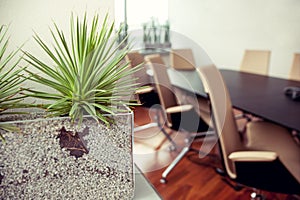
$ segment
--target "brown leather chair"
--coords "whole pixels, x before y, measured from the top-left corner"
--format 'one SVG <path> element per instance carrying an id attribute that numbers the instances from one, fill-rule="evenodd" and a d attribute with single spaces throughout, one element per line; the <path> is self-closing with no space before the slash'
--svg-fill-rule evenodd
<path id="1" fill-rule="evenodd" d="M 180 49 L 172 49 L 170 53 L 170 67 L 171 67 L 176 70 L 188 70 L 192 71 L 196 70 L 196 66 L 194 57 L 192 49 L 188 48 L 182 48 Z M 179 99 L 179 101 L 181 101 L 186 104 L 190 104 L 193 105 L 196 111 L 201 117 L 205 122 L 205 123 L 210 125 L 211 128 L 213 124 L 210 124 L 210 113 L 209 100 L 206 98 L 200 96 L 190 95 L 185 92 L 185 91 L 175 88 L 176 92 L 180 94 L 185 99 Z"/>
<path id="2" fill-rule="evenodd" d="M 293 80 L 300 81 L 300 53 L 295 53 L 293 58 L 293 62 L 289 73 L 289 79 Z"/>
<path id="3" fill-rule="evenodd" d="M 134 73 L 134 78 L 138 79 L 136 81 L 140 87 L 140 88 L 135 91 L 135 94 L 136 98 L 141 106 L 147 109 L 150 109 L 155 111 L 154 121 L 137 127 L 135 127 L 135 131 L 138 131 L 147 129 L 152 127 L 156 127 L 158 126 L 159 116 L 157 109 L 155 109 L 156 105 L 160 104 L 160 102 L 151 80 L 148 74 L 147 75 L 147 70 L 144 64 L 144 56 L 137 51 L 132 51 L 126 54 L 125 58 L 126 62 L 128 62 L 131 68 L 137 67 L 141 67 L 139 70 Z M 152 112 L 149 111 L 150 115 Z"/>
<path id="4" fill-rule="evenodd" d="M 188 48 L 184 49 L 172 49 L 170 53 L 170 63 L 171 67 L 177 70 L 194 70 L 196 69 L 195 64 L 195 62 L 192 50 Z"/>
<path id="5" fill-rule="evenodd" d="M 254 50 L 246 49 L 244 52 L 243 58 L 240 65 L 240 71 L 244 72 L 257 74 L 264 75 L 268 75 L 270 61 L 271 51 L 267 50 Z M 235 115 L 237 120 L 240 120 L 239 127 L 240 131 L 243 132 L 245 128 L 245 124 L 249 121 L 255 119 L 253 116 L 247 113 L 243 113 L 243 112 L 237 109 L 234 109 Z"/>
<path id="6" fill-rule="evenodd" d="M 125 57 L 126 61 L 129 62 L 129 63 L 132 68 L 142 65 L 141 69 L 136 72 L 135 72 L 134 76 L 138 79 L 137 81 L 139 84 L 139 86 L 151 85 L 151 80 L 147 73 L 146 72 L 146 68 L 144 65 L 144 56 L 137 51 L 129 51 Z"/>
<path id="7" fill-rule="evenodd" d="M 168 76 L 167 69 L 160 55 L 156 54 L 154 55 L 146 56 L 145 59 L 150 67 L 153 71 L 154 80 L 157 92 L 161 103 L 161 107 L 164 118 L 164 123 L 161 128 L 162 131 L 169 139 L 172 143 L 172 139 L 165 129 L 166 128 L 175 131 L 181 130 L 190 133 L 192 137 L 198 137 L 215 136 L 214 132 L 207 132 L 209 127 L 196 112 L 191 104 L 187 104 L 183 105 L 178 104 L 177 99 Z M 174 160 L 166 169 L 162 174 L 161 183 L 166 183 L 167 181 L 166 177 L 186 154 L 189 150 L 195 150 L 190 147 L 190 143 L 182 149 L 178 155 Z M 192 141 L 189 137 L 188 141 Z M 191 133 L 197 133 L 196 135 Z M 174 147 L 177 147 L 176 143 Z"/>
<path id="8" fill-rule="evenodd" d="M 245 50 L 242 61 L 240 65 L 240 70 L 246 72 L 264 75 L 268 75 L 269 65 L 270 61 L 271 51 L 267 50 Z"/>
<path id="9" fill-rule="evenodd" d="M 244 135 L 238 133 L 236 122 L 232 110 L 232 106 L 229 94 L 224 81 L 218 69 L 213 65 L 199 68 L 199 74 L 210 99 L 212 111 L 212 119 L 214 123 L 214 127 L 219 139 L 220 150 L 226 176 L 229 180 L 242 185 L 267 191 L 291 194 L 300 194 L 300 147 L 293 138 L 289 131 L 282 127 L 268 122 L 262 121 L 251 122 L 247 123 L 246 131 Z"/>

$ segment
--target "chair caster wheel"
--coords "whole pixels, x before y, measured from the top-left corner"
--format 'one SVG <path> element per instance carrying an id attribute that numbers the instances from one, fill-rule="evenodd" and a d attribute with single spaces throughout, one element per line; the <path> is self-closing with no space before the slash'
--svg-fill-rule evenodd
<path id="1" fill-rule="evenodd" d="M 250 194 L 251 200 L 257 200 L 255 199 L 260 200 L 265 200 L 265 197 L 261 194 L 255 193 L 257 192 L 253 192 Z"/>
<path id="2" fill-rule="evenodd" d="M 188 144 L 193 140 L 189 138 L 185 138 L 184 141 L 187 145 Z"/>
<path id="3" fill-rule="evenodd" d="M 215 172 L 224 177 L 225 177 L 226 174 L 225 174 L 224 170 L 220 168 L 216 168 L 215 171 Z"/>
<path id="4" fill-rule="evenodd" d="M 167 183 L 167 180 L 165 178 L 161 178 L 160 181 L 160 183 L 165 184 Z"/>
<path id="5" fill-rule="evenodd" d="M 175 151 L 176 151 L 176 147 L 172 145 L 173 146 L 169 146 L 169 151 L 172 151 L 170 152 Z"/>

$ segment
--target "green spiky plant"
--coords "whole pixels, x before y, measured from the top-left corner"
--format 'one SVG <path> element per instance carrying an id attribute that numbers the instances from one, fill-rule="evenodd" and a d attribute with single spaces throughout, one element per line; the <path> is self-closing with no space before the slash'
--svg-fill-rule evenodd
<path id="1" fill-rule="evenodd" d="M 134 103 L 122 98 L 125 96 L 131 95 L 136 88 L 136 84 L 132 80 L 132 74 L 140 68 L 133 69 L 129 67 L 129 64 L 122 61 L 129 50 L 128 45 L 124 48 L 119 48 L 125 42 L 118 43 L 118 34 L 114 34 L 114 23 L 108 24 L 108 15 L 106 15 L 102 24 L 99 24 L 99 15 L 94 15 L 90 28 L 88 24 L 86 13 L 82 21 L 77 17 L 72 14 L 70 21 L 70 42 L 68 43 L 65 33 L 54 23 L 54 29 L 50 29 L 54 43 L 52 47 L 45 43 L 39 35 L 35 34 L 35 40 L 46 54 L 54 62 L 50 64 L 44 62 L 29 52 L 25 52 L 25 58 L 35 70 L 27 70 L 31 77 L 30 79 L 42 85 L 54 89 L 54 92 L 46 92 L 36 89 L 27 90 L 29 96 L 42 99 L 50 100 L 52 103 L 41 105 L 53 116 L 70 116 L 73 121 L 76 120 L 82 121 L 82 117 L 86 113 L 97 119 L 109 124 L 109 119 L 103 114 L 113 114 L 119 109 L 115 106 L 119 104 L 131 105 Z"/>
<path id="2" fill-rule="evenodd" d="M 20 49 L 7 53 L 7 49 L 9 41 L 9 37 L 7 35 L 8 27 L 3 24 L 0 28 L 0 115 L 15 114 L 19 112 L 14 112 L 12 109 L 26 107 L 28 106 L 22 102 L 24 97 L 21 93 L 21 84 L 26 80 L 21 73 L 23 72 L 25 68 L 18 68 L 21 58 L 15 58 Z M 18 129 L 12 125 L 4 124 L 0 124 L 0 129 L 7 131 L 17 131 Z M 2 141 L 6 141 L 3 136 L 0 132 L 0 137 Z"/>

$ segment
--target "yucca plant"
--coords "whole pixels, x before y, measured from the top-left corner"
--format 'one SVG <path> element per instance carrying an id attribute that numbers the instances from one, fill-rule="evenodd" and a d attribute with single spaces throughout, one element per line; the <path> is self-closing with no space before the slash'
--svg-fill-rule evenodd
<path id="1" fill-rule="evenodd" d="M 20 63 L 21 57 L 16 59 L 16 55 L 19 51 L 19 49 L 7 53 L 7 49 L 9 41 L 9 38 L 7 34 L 9 28 L 3 24 L 0 28 L 0 116 L 2 115 L 13 114 L 18 113 L 12 110 L 16 108 L 26 107 L 26 104 L 22 103 L 24 96 L 20 94 L 21 90 L 21 84 L 26 80 L 21 73 L 24 71 L 24 68 L 18 68 L 18 64 Z M 17 129 L 16 127 L 5 124 L 0 124 L 0 129 L 7 131 L 16 131 Z M 0 138 L 4 141 L 4 136 L 0 133 Z"/>
<path id="2" fill-rule="evenodd" d="M 108 15 L 106 15 L 102 24 L 99 24 L 99 16 L 95 14 L 89 27 L 86 13 L 82 21 L 72 14 L 70 20 L 70 37 L 69 43 L 64 32 L 54 23 L 54 28 L 50 30 L 54 41 L 52 46 L 46 44 L 38 34 L 34 35 L 35 40 L 46 54 L 53 62 L 49 64 L 41 60 L 37 57 L 29 52 L 25 52 L 25 58 L 35 70 L 27 70 L 30 75 L 30 79 L 42 85 L 54 89 L 54 92 L 44 92 L 43 90 L 35 89 L 27 90 L 27 95 L 36 98 L 50 100 L 50 103 L 42 105 L 52 116 L 70 116 L 73 121 L 78 119 L 81 123 L 84 113 L 88 114 L 108 124 L 110 120 L 103 114 L 114 114 L 118 109 L 116 105 L 120 104 L 131 105 L 134 103 L 123 98 L 132 94 L 136 87 L 131 75 L 140 68 L 133 69 L 129 68 L 129 64 L 124 62 L 123 59 L 129 50 L 128 45 L 124 48 L 119 48 L 125 42 L 118 43 L 118 34 L 114 34 L 114 23 L 108 24 Z"/>

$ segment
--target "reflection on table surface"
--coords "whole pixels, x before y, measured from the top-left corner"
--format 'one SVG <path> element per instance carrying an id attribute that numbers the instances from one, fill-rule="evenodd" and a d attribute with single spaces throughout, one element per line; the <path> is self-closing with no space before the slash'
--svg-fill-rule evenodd
<path id="1" fill-rule="evenodd" d="M 155 190 L 151 183 L 146 179 L 139 168 L 135 165 L 134 164 L 135 181 L 135 185 L 134 200 L 160 200 L 162 199 L 159 195 Z"/>

